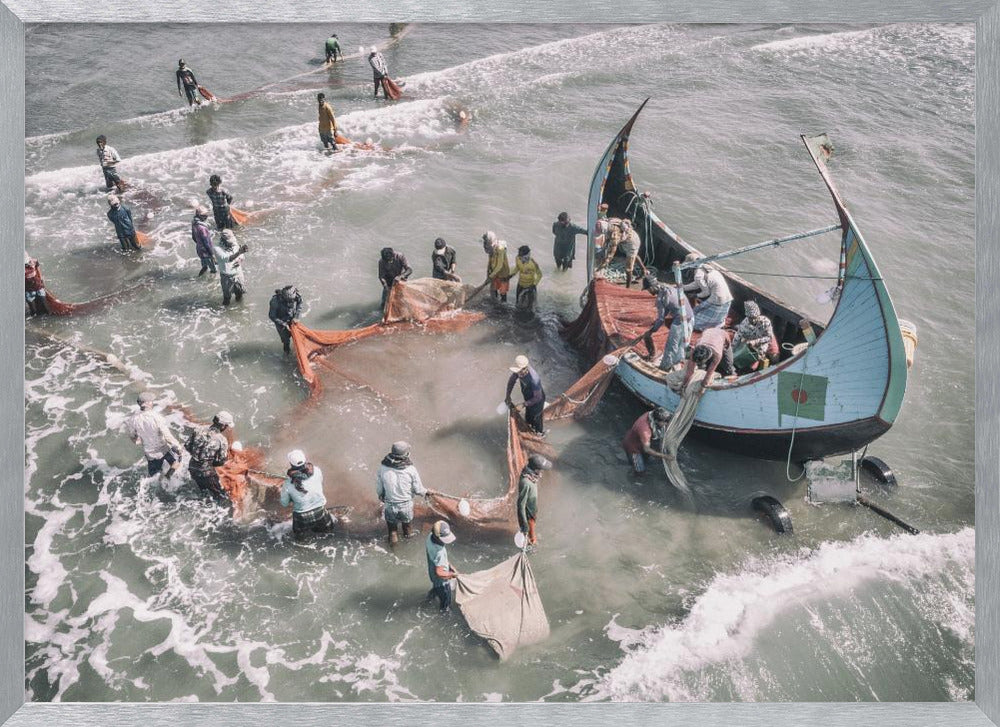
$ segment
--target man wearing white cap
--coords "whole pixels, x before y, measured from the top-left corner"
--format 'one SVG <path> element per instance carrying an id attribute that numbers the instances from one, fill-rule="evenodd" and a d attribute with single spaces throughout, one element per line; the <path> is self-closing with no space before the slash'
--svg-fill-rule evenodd
<path id="1" fill-rule="evenodd" d="M 373 70 L 374 84 L 374 98 L 378 98 L 378 92 L 382 84 L 382 79 L 388 76 L 388 71 L 386 61 L 376 46 L 372 46 L 369 53 L 368 61 Z M 383 95 L 386 95 L 383 89 Z"/>
<path id="2" fill-rule="evenodd" d="M 426 554 L 428 573 L 432 586 L 432 590 L 428 595 L 428 599 L 436 596 L 439 601 L 441 613 L 449 612 L 452 599 L 452 582 L 460 573 L 450 565 L 445 545 L 454 542 L 456 538 L 447 522 L 439 519 L 434 525 L 426 540 Z"/>
<path id="3" fill-rule="evenodd" d="M 197 429 L 190 435 L 185 444 L 185 449 L 190 453 L 189 474 L 203 493 L 207 493 L 220 503 L 229 503 L 229 496 L 222 487 L 218 473 L 215 468 L 225 464 L 229 456 L 229 443 L 223 433 L 234 425 L 234 417 L 227 411 L 220 411 L 215 416 L 210 426 Z"/>
<path id="4" fill-rule="evenodd" d="M 192 220 L 192 237 L 196 246 L 196 252 L 201 262 L 201 268 L 198 276 L 200 277 L 210 270 L 211 274 L 216 274 L 215 253 L 211 232 L 207 224 L 208 210 L 204 205 L 198 205 L 195 210 L 194 216 Z"/>
<path id="5" fill-rule="evenodd" d="M 126 422 L 126 429 L 135 443 L 141 445 L 147 461 L 147 472 L 150 477 L 162 474 L 164 461 L 169 465 L 168 479 L 180 465 L 181 446 L 172 433 L 163 417 L 153 409 L 155 395 L 149 391 L 144 391 L 136 398 L 140 410 L 132 415 Z"/>
<path id="6" fill-rule="evenodd" d="M 544 435 L 544 427 L 543 418 L 545 403 L 545 395 L 539 375 L 530 365 L 528 358 L 523 355 L 518 355 L 515 359 L 513 366 L 509 367 L 511 373 L 507 384 L 505 402 L 508 407 L 514 408 L 511 396 L 515 383 L 519 382 L 524 403 L 524 418 L 529 427 L 539 434 Z"/>
<path id="7" fill-rule="evenodd" d="M 410 459 L 410 445 L 404 441 L 398 441 L 392 445 L 391 452 L 382 459 L 377 475 L 376 492 L 380 501 L 384 503 L 384 517 L 387 524 L 389 545 L 394 546 L 398 543 L 399 537 L 397 526 L 401 525 L 403 537 L 408 538 L 411 534 L 410 530 L 413 517 L 413 499 L 415 495 L 426 495 L 427 491 L 423 486 L 418 472 Z"/>
<path id="8" fill-rule="evenodd" d="M 121 203 L 120 199 L 116 194 L 112 193 L 107 196 L 109 207 L 107 214 L 108 219 L 113 223 L 122 251 L 140 250 L 131 211 L 128 207 Z"/>
<path id="9" fill-rule="evenodd" d="M 293 505 L 293 532 L 297 538 L 309 533 L 331 533 L 334 527 L 333 518 L 326 509 L 327 502 L 323 489 L 323 477 L 320 468 L 307 461 L 304 453 L 300 450 L 292 450 L 287 456 L 290 467 L 287 471 L 287 478 L 283 484 L 280 499 L 281 505 L 285 507 Z"/>

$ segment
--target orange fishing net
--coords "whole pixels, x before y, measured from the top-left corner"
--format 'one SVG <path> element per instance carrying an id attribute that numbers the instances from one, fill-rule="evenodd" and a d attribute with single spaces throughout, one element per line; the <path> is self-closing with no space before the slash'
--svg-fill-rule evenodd
<path id="1" fill-rule="evenodd" d="M 611 350 L 632 342 L 652 325 L 656 317 L 656 305 L 654 295 L 640 289 L 629 289 L 596 277 L 588 288 L 587 302 L 577 319 L 568 325 L 564 331 L 565 337 L 574 345 L 584 350 L 590 360 L 594 360 Z M 670 319 L 668 318 L 657 332 L 652 336 L 658 350 L 662 350 L 669 334 Z"/>
<path id="2" fill-rule="evenodd" d="M 143 282 L 123 289 L 119 291 L 82 303 L 66 303 L 57 298 L 47 290 L 46 304 L 49 314 L 61 316 L 90 313 L 110 305 L 124 298 L 129 294 L 147 286 L 147 283 Z"/>

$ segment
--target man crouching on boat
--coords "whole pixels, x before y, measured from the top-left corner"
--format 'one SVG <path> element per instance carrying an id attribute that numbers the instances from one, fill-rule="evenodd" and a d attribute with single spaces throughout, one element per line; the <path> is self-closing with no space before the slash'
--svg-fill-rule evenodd
<path id="1" fill-rule="evenodd" d="M 726 331 L 720 327 L 714 327 L 703 331 L 701 338 L 693 348 L 688 361 L 684 379 L 681 389 L 682 395 L 692 379 L 696 368 L 704 368 L 706 372 L 702 382 L 703 389 L 710 387 L 714 379 L 717 368 L 721 368 L 722 376 L 729 377 L 735 376 L 735 371 L 731 343 Z"/>
<path id="2" fill-rule="evenodd" d="M 692 308 L 686 297 L 680 294 L 676 287 L 660 283 L 654 274 L 647 274 L 642 280 L 642 290 L 648 290 L 656 299 L 656 308 L 657 316 L 652 325 L 641 337 L 646 346 L 648 360 L 655 356 L 655 346 L 652 335 L 661 328 L 667 316 L 671 316 L 671 325 L 659 366 L 660 370 L 669 371 L 677 364 L 684 360 L 685 350 L 690 338 L 690 329 L 685 323 L 693 318 Z"/>

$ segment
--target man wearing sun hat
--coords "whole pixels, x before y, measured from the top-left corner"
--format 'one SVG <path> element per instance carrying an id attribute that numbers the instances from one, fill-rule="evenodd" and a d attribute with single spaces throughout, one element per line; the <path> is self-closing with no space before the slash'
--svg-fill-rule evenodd
<path id="1" fill-rule="evenodd" d="M 524 418 L 529 427 L 539 434 L 544 435 L 543 415 L 545 404 L 545 395 L 539 375 L 530 365 L 528 358 L 523 355 L 518 355 L 515 359 L 513 366 L 509 367 L 511 374 L 508 380 L 506 391 L 505 402 L 509 407 L 514 407 L 511 396 L 515 383 L 520 383 L 521 391 L 524 401 Z"/>
<path id="2" fill-rule="evenodd" d="M 435 522 L 426 540 L 426 554 L 428 573 L 432 586 L 428 599 L 436 596 L 439 601 L 441 613 L 449 612 L 452 599 L 452 582 L 460 573 L 450 565 L 445 545 L 455 542 L 455 537 L 446 521 L 440 520 Z"/>
<path id="3" fill-rule="evenodd" d="M 418 471 L 410 459 L 410 445 L 404 441 L 398 441 L 393 444 L 390 452 L 382 460 L 377 474 L 376 487 L 377 496 L 384 505 L 384 517 L 387 525 L 389 546 L 394 546 L 400 541 L 396 526 L 401 526 L 403 537 L 408 538 L 411 534 L 410 528 L 414 516 L 413 507 L 413 499 L 415 495 L 426 495 L 427 491 L 422 484 Z"/>

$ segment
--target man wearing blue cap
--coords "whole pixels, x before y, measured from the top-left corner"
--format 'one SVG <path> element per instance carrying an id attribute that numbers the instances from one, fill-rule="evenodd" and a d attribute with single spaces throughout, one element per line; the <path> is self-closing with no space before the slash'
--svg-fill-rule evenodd
<path id="1" fill-rule="evenodd" d="M 428 595 L 428 600 L 436 595 L 440 604 L 440 611 L 444 613 L 450 610 L 452 598 L 452 581 L 460 574 L 450 565 L 445 545 L 454 542 L 456 538 L 447 522 L 439 519 L 434 525 L 426 540 L 426 551 L 428 574 L 432 584 L 432 589 Z"/>

